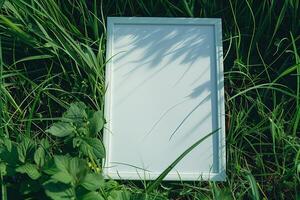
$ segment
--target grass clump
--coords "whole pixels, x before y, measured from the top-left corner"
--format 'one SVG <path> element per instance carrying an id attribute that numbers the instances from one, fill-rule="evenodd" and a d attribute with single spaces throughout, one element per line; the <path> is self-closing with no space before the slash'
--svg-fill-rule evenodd
<path id="1" fill-rule="evenodd" d="M 137 1 L 127 0 L 64 0 L 1 0 L 0 5 L 0 113 L 1 159 L 0 163 L 2 199 L 73 199 L 228 199 L 298 199 L 300 195 L 300 139 L 300 75 L 299 43 L 300 39 L 300 16 L 299 1 L 290 0 L 282 1 L 274 1 L 230 0 L 226 1 L 186 0 L 141 0 Z M 85 123 L 96 121 L 102 125 L 103 96 L 105 92 L 104 77 L 105 60 L 106 16 L 199 17 L 222 17 L 225 74 L 227 137 L 227 166 L 228 180 L 223 183 L 197 182 L 191 183 L 164 182 L 147 193 L 147 183 L 136 182 L 94 181 L 101 180 L 99 160 L 104 153 L 101 147 L 101 127 L 88 125 Z M 67 117 L 75 113 L 79 115 L 80 122 Z M 92 150 L 93 145 L 97 146 L 97 151 Z"/>

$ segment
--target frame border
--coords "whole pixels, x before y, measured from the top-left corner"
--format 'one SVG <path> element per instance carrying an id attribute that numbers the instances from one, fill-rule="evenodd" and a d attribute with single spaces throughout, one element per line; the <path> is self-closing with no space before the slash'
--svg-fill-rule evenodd
<path id="1" fill-rule="evenodd" d="M 214 35 L 216 56 L 215 60 L 216 64 L 217 97 L 218 105 L 217 111 L 218 115 L 218 125 L 220 129 L 210 137 L 216 137 L 219 150 L 218 155 L 219 158 L 217 172 L 213 173 L 170 173 L 163 180 L 173 180 L 194 181 L 201 180 L 222 181 L 226 181 L 226 154 L 225 131 L 225 110 L 224 87 L 223 51 L 222 42 L 222 23 L 220 18 L 174 18 L 152 17 L 107 17 L 107 35 L 105 80 L 106 90 L 104 108 L 104 115 L 105 119 L 110 119 L 111 113 L 111 82 L 113 74 L 112 71 L 112 62 L 109 62 L 114 54 L 113 53 L 113 39 L 114 26 L 118 24 L 127 25 L 125 24 L 166 25 L 210 25 L 214 26 Z M 111 172 L 108 165 L 110 156 L 110 136 L 111 124 L 108 120 L 104 129 L 103 142 L 106 150 L 106 154 L 102 164 L 104 177 L 108 179 L 131 180 L 149 180 L 153 180 L 159 176 L 161 172 L 145 172 L 142 174 L 137 171 L 117 172 Z"/>

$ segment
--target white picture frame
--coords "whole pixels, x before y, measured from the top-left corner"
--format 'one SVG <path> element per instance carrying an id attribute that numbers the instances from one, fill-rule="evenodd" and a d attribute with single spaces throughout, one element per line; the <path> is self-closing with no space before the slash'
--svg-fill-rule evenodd
<path id="1" fill-rule="evenodd" d="M 211 18 L 178 18 L 134 17 L 108 17 L 107 23 L 106 72 L 106 88 L 104 114 L 107 122 L 104 131 L 104 145 L 106 149 L 106 157 L 103 162 L 103 173 L 106 178 L 132 180 L 154 180 L 187 148 L 210 132 L 219 130 L 193 150 L 177 164 L 164 180 L 179 180 L 190 181 L 203 180 L 224 181 L 226 177 L 225 132 L 224 85 L 221 19 Z"/>

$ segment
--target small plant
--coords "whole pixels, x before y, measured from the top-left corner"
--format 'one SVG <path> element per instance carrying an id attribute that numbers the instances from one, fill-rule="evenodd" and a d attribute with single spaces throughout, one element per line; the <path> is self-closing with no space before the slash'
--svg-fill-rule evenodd
<path id="1" fill-rule="evenodd" d="M 47 196 L 54 200 L 65 199 L 100 199 L 115 199 L 115 197 L 124 193 L 115 189 L 119 185 L 113 181 L 109 181 L 105 182 L 101 173 L 101 161 L 105 154 L 104 146 L 98 138 L 98 134 L 103 127 L 104 123 L 102 111 L 95 111 L 88 109 L 84 103 L 79 102 L 77 103 L 72 103 L 61 119 L 55 123 L 47 130 L 60 145 L 56 146 L 50 144 L 49 140 L 44 138 L 39 141 L 22 134 L 14 141 L 6 137 L 0 138 L 0 166 L 2 193 L 2 200 L 7 199 L 7 191 L 19 191 L 19 194 L 8 194 L 14 199 L 18 199 L 28 197 L 35 197 L 39 199 L 45 199 Z"/>
<path id="2" fill-rule="evenodd" d="M 105 154 L 104 146 L 97 136 L 100 131 L 103 128 L 104 122 L 102 111 L 98 111 L 94 112 L 88 109 L 84 103 L 79 102 L 71 104 L 69 109 L 64 113 L 60 121 L 55 123 L 48 129 L 45 131 L 55 136 L 60 138 L 63 140 L 64 148 L 65 153 L 74 152 L 75 155 L 81 158 L 86 158 L 90 161 L 89 165 L 93 167 L 98 173 L 100 169 L 96 166 L 101 166 L 101 159 L 104 158 Z M 67 148 L 71 145 L 73 149 Z"/>

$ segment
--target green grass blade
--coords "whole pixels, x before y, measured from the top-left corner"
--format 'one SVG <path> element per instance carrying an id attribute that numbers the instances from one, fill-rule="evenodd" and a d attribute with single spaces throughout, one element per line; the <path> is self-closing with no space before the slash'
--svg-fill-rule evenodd
<path id="1" fill-rule="evenodd" d="M 1 9 L 5 2 L 5 0 L 0 0 L 0 9 Z"/>
<path id="2" fill-rule="evenodd" d="M 34 56 L 31 56 L 23 58 L 13 63 L 12 65 L 16 65 L 16 64 L 28 61 L 39 60 L 52 58 L 54 56 L 50 55 L 38 55 Z"/>
<path id="3" fill-rule="evenodd" d="M 268 48 L 270 47 L 275 36 L 278 31 L 278 30 L 280 27 L 286 14 L 289 2 L 290 1 L 284 1 L 284 5 L 283 5 L 279 15 L 278 16 L 276 23 L 271 39 L 270 39 Z"/>
<path id="4" fill-rule="evenodd" d="M 256 30 L 256 23 L 254 14 L 250 4 L 249 4 L 248 0 L 246 0 L 246 2 L 251 14 L 253 26 L 253 29 L 250 42 L 248 51 L 247 60 L 247 65 L 251 64 L 250 63 L 250 54 L 251 56 L 253 42 Z"/>
<path id="5" fill-rule="evenodd" d="M 299 124 L 300 118 L 300 59 L 296 45 L 296 43 L 292 33 L 290 31 L 290 37 L 291 35 L 293 49 L 297 70 L 297 87 L 296 96 L 297 94 L 296 101 L 296 108 L 294 124 L 293 129 L 293 135 L 296 136 Z"/>
<path id="6" fill-rule="evenodd" d="M 246 177 L 250 185 L 252 197 L 255 200 L 260 200 L 260 194 L 258 190 L 257 183 L 253 175 L 249 172 L 246 175 Z"/>
<path id="7" fill-rule="evenodd" d="M 180 161 L 181 160 L 190 152 L 197 146 L 200 144 L 209 137 L 213 134 L 217 132 L 219 129 L 216 130 L 208 134 L 199 140 L 186 150 L 167 168 L 160 174 L 158 178 L 149 185 L 146 189 L 146 193 L 148 193 L 152 191 L 158 187 L 159 185 L 167 175 Z"/>

